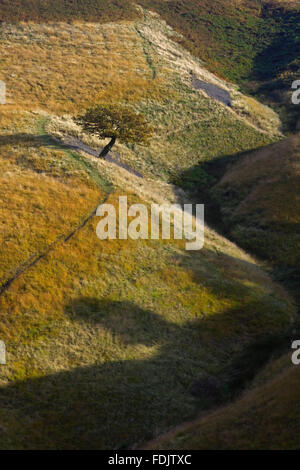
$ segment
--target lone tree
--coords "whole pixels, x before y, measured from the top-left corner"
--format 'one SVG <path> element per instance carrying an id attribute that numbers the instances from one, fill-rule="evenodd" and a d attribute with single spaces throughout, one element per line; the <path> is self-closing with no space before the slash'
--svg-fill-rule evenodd
<path id="1" fill-rule="evenodd" d="M 85 131 L 100 138 L 111 138 L 110 142 L 104 147 L 99 156 L 104 158 L 112 148 L 118 139 L 123 143 L 138 143 L 148 145 L 149 139 L 153 133 L 153 129 L 146 120 L 144 116 L 136 113 L 128 107 L 124 106 L 108 104 L 102 104 L 89 109 L 82 115 L 75 118 L 75 122 L 81 125 Z"/>

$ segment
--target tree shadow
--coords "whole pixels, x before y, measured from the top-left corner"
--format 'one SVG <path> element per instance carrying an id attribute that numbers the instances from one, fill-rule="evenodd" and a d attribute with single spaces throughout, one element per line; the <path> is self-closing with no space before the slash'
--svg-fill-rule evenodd
<path id="1" fill-rule="evenodd" d="M 6 146 L 35 147 L 35 148 L 44 147 L 52 148 L 60 150 L 73 150 L 78 152 L 83 151 L 90 154 L 94 156 L 98 156 L 100 148 L 95 150 L 83 143 L 78 139 L 74 137 L 67 137 L 64 139 L 59 140 L 55 138 L 48 134 L 43 134 L 39 135 L 24 133 L 17 134 L 0 135 L 0 146 Z"/>
<path id="2" fill-rule="evenodd" d="M 70 136 L 65 136 L 59 140 L 58 140 L 47 134 L 41 135 L 37 135 L 22 133 L 18 134 L 0 135 L 0 146 L 11 146 L 32 147 L 37 148 L 42 147 L 46 147 L 58 150 L 73 151 L 77 153 L 83 152 L 94 157 L 99 158 L 99 154 L 102 149 L 100 148 L 94 148 L 86 144 L 76 137 Z M 140 178 L 144 178 L 143 174 L 132 168 L 125 162 L 121 160 L 121 156 L 115 149 L 104 157 L 105 160 L 118 166 L 124 169 L 128 172 Z"/>
<path id="3" fill-rule="evenodd" d="M 197 330 L 190 324 L 183 327 L 165 321 L 162 317 L 128 302 L 115 302 L 103 301 L 93 298 L 78 298 L 66 306 L 66 315 L 71 317 L 73 321 L 83 322 L 95 328 L 100 326 L 111 335 L 111 341 L 116 343 L 116 361 L 108 361 L 103 356 L 103 361 L 93 366 L 82 367 L 48 376 L 17 383 L 0 389 L 1 402 L 9 415 L 7 424 L 2 420 L 3 425 L 0 429 L 1 448 L 56 448 L 92 449 L 128 447 L 136 442 L 149 439 L 156 433 L 194 415 L 196 401 L 191 392 L 191 387 L 195 379 L 194 374 L 198 371 L 201 377 L 201 366 L 198 362 L 201 345 L 197 345 Z M 134 345 L 142 345 L 145 358 L 119 360 L 118 345 L 124 352 L 124 357 L 135 354 L 131 350 Z M 210 403 L 212 397 L 207 397 Z"/>
<path id="4" fill-rule="evenodd" d="M 7 146 L 5 145 L 28 147 L 28 146 L 41 147 L 43 146 L 48 147 L 48 146 L 53 147 L 58 146 L 57 142 L 48 135 L 47 134 L 41 135 L 37 135 L 25 133 L 20 133 L 17 134 L 0 135 L 0 146 Z"/>

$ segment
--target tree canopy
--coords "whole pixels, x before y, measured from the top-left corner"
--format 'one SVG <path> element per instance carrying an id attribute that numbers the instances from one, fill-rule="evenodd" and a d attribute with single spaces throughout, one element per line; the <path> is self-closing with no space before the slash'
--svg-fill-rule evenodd
<path id="1" fill-rule="evenodd" d="M 112 140 L 109 145 L 109 151 L 117 140 L 123 143 L 138 143 L 147 145 L 153 133 L 153 129 L 142 114 L 136 113 L 131 107 L 114 104 L 101 104 L 87 110 L 84 114 L 77 117 L 75 121 L 82 126 L 83 130 L 102 139 L 107 138 L 113 139 Z"/>

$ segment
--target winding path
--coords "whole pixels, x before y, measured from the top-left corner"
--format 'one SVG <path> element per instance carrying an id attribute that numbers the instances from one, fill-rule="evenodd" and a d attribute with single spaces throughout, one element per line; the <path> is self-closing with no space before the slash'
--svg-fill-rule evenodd
<path id="1" fill-rule="evenodd" d="M 86 216 L 84 220 L 68 234 L 60 236 L 55 240 L 41 253 L 34 254 L 31 256 L 15 270 L 7 280 L 0 284 L 0 296 L 4 294 L 15 280 L 32 268 L 40 261 L 46 257 L 59 243 L 66 243 L 95 216 L 99 204 L 103 204 L 107 199 L 107 195 L 103 201 L 98 204 L 88 216 Z M 98 157 L 101 149 L 95 149 L 85 144 L 77 138 L 69 136 L 68 135 L 58 141 L 63 144 L 63 146 L 71 150 L 84 152 L 95 157 Z M 120 156 L 116 151 L 113 158 L 109 153 L 105 158 L 106 161 L 113 163 L 129 172 L 130 173 L 140 178 L 145 178 L 142 174 L 133 169 L 128 165 L 120 161 Z"/>
<path id="2" fill-rule="evenodd" d="M 88 145 L 83 143 L 81 140 L 75 137 L 65 136 L 59 141 L 65 146 L 69 149 L 77 151 L 82 151 L 85 153 L 99 158 L 99 154 L 102 149 L 94 149 Z M 120 160 L 120 153 L 114 152 L 113 157 L 110 152 L 104 159 L 109 162 L 113 163 L 129 172 L 130 173 L 140 178 L 145 178 L 142 174 L 135 170 L 125 163 Z"/>
<path id="3" fill-rule="evenodd" d="M 66 243 L 82 228 L 86 225 L 86 224 L 96 213 L 97 207 L 71 232 L 65 236 L 63 235 L 50 244 L 43 253 L 33 255 L 17 268 L 10 278 L 0 285 L 0 296 L 7 290 L 14 281 L 44 258 L 53 250 L 58 243 Z M 208 96 L 221 102 L 227 106 L 231 106 L 232 100 L 230 94 L 225 90 L 213 84 L 208 83 L 193 77 L 192 82 L 192 86 L 197 90 L 201 89 L 206 92 Z M 101 148 L 95 149 L 84 143 L 78 138 L 71 136 L 65 136 L 58 140 L 62 143 L 64 147 L 77 152 L 83 152 L 94 157 L 98 158 Z M 121 161 L 120 154 L 114 151 L 113 156 L 110 152 L 105 158 L 105 160 L 116 165 L 139 178 L 145 178 L 142 174 L 129 166 L 129 165 Z"/>

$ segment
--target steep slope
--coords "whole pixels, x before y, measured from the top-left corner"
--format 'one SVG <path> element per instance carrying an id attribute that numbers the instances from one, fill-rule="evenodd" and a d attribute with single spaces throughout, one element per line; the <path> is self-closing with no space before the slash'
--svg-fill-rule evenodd
<path id="1" fill-rule="evenodd" d="M 117 206 L 118 196 L 127 194 L 130 202 L 157 202 L 186 200 L 188 196 L 167 183 L 200 160 L 205 161 L 267 145 L 280 137 L 278 117 L 271 110 L 247 99 L 231 85 L 209 73 L 203 65 L 172 40 L 173 31 L 155 15 L 139 10 L 144 15 L 133 22 L 101 24 L 80 23 L 72 24 L 1 24 L 1 78 L 7 83 L 8 103 L 1 108 L 0 154 L 1 158 L 0 191 L 6 203 L 1 209 L 0 298 L 0 336 L 7 346 L 7 366 L 0 368 L 0 446 L 5 449 L 126 448 L 146 440 L 231 398 L 238 388 L 231 380 L 235 364 L 250 346 L 275 338 L 280 342 L 294 325 L 296 314 L 293 303 L 286 293 L 261 270 L 256 260 L 207 227 L 205 249 L 192 254 L 185 251 L 183 241 L 100 241 L 96 236 L 95 208 L 105 200 Z M 84 136 L 65 113 L 75 113 L 98 100 L 127 103 L 144 112 L 157 131 L 148 149 L 119 145 L 120 158 L 145 175 L 142 179 L 113 164 L 76 152 L 54 138 L 78 135 L 97 148 L 104 143 Z M 225 89 L 232 97 L 232 108 L 226 106 L 193 86 L 195 77 Z M 215 384 L 208 400 L 205 386 L 208 382 Z M 256 371 L 256 361 L 249 360 L 251 373 Z M 262 364 L 268 359 L 268 351 L 259 357 Z M 242 376 L 238 390 L 246 384 Z"/>
<path id="2" fill-rule="evenodd" d="M 299 53 L 300 49 L 299 36 L 299 2 L 294 1 L 226 0 L 219 0 L 212 2 L 208 0 L 170 0 L 162 2 L 158 0 L 141 0 L 140 4 L 156 11 L 178 32 L 183 35 L 177 40 L 204 61 L 210 70 L 232 81 L 240 84 L 243 90 L 256 96 L 275 107 L 280 111 L 286 130 L 295 132 L 300 124 L 299 107 L 291 106 L 291 83 L 299 77 Z"/>
<path id="3" fill-rule="evenodd" d="M 291 106 L 291 84 L 299 76 L 299 1 L 267 0 L 217 0 L 213 2 L 206 0 L 169 0 L 165 1 L 153 0 L 127 1 L 89 0 L 90 1 L 77 0 L 71 3 L 64 0 L 47 1 L 31 0 L 14 0 L 10 3 L 3 0 L 0 3 L 0 21 L 16 23 L 20 21 L 46 23 L 61 21 L 75 22 L 80 21 L 98 22 L 125 21 L 141 18 L 141 12 L 137 6 L 141 5 L 157 12 L 181 35 L 174 38 L 194 54 L 204 61 L 211 71 L 233 82 L 239 83 L 243 90 L 258 97 L 268 104 L 279 110 L 286 130 L 294 133 L 299 127 L 299 107 Z"/>
<path id="4" fill-rule="evenodd" d="M 108 448 L 125 447 L 150 438 L 156 434 L 195 415 L 198 411 L 228 398 L 228 382 L 234 362 L 252 342 L 274 335 L 279 337 L 291 328 L 294 318 L 294 309 L 286 294 L 270 281 L 249 256 L 207 228 L 205 249 L 190 255 L 179 241 L 99 241 L 95 233 L 97 221 L 95 217 L 82 224 L 103 199 L 116 205 L 118 195 L 128 194 L 129 202 L 143 202 L 142 195 L 148 191 L 147 201 L 156 200 L 152 182 L 143 181 L 110 163 L 64 151 L 55 144 L 33 134 L 33 124 L 40 125 L 41 115 L 11 109 L 5 117 L 11 120 L 13 133 L 31 134 L 31 139 L 5 142 L 1 147 L 2 161 L 1 181 L 16 195 L 9 198 L 8 212 L 1 215 L 8 231 L 2 232 L 1 277 L 4 282 L 15 272 L 18 276 L 8 285 L 2 284 L 0 335 L 7 345 L 8 365 L 0 370 L 1 390 L 1 448 Z M 220 382 L 209 403 L 196 385 L 211 378 Z M 106 185 L 98 175 L 105 175 Z M 20 262 L 25 269 L 19 273 Z M 74 185 L 73 197 L 69 190 Z M 22 209 L 22 219 L 17 211 Z"/>
<path id="5" fill-rule="evenodd" d="M 211 74 L 192 56 L 170 38 L 175 33 L 155 15 L 144 12 L 145 19 L 134 23 L 101 25 L 84 24 L 72 25 L 2 25 L 2 51 L 6 61 L 1 71 L 1 77 L 7 84 L 8 104 L 20 103 L 29 110 L 33 106 L 41 107 L 55 113 L 76 113 L 96 101 L 109 101 L 126 102 L 145 115 L 154 125 L 156 132 L 149 148 L 126 146 L 117 146 L 122 159 L 130 163 L 136 170 L 168 180 L 178 177 L 182 171 L 199 162 L 259 147 L 278 139 L 280 122 L 277 115 L 273 111 L 238 92 L 235 87 Z M 217 100 L 211 99 L 201 89 L 197 90 L 193 84 L 195 77 L 209 83 L 216 85 L 230 94 L 232 101 L 231 107 L 226 106 Z M 81 73 L 82 62 L 85 67 L 85 74 Z"/>
<path id="6" fill-rule="evenodd" d="M 296 292 L 299 286 L 297 282 L 300 262 L 300 215 L 300 197 L 299 193 L 300 183 L 300 135 L 290 138 L 242 156 L 234 163 L 229 166 L 220 181 L 211 191 L 219 206 L 226 232 L 243 247 L 270 261 L 281 270 L 281 278 L 289 279 Z"/>
<path id="7" fill-rule="evenodd" d="M 264 450 L 269 449 L 294 450 L 299 449 L 300 433 L 300 412 L 299 408 L 300 388 L 300 378 L 299 367 L 292 366 L 289 354 L 269 364 L 265 370 L 259 375 L 250 390 L 234 403 L 207 415 L 201 419 L 187 424 L 151 443 L 146 448 L 151 449 L 223 449 L 240 450 L 251 449 L 256 450 L 260 449 Z"/>

